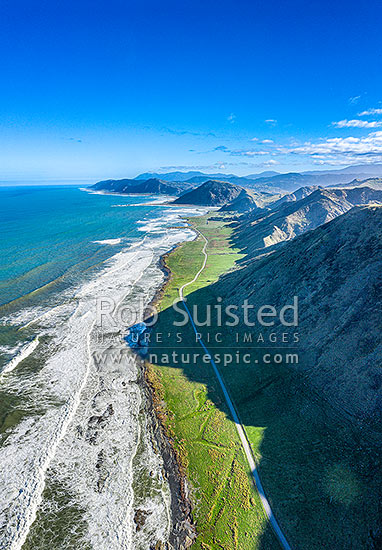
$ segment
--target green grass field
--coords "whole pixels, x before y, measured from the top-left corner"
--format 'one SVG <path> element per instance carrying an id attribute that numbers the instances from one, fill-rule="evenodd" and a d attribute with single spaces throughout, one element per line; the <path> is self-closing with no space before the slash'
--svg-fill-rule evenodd
<path id="1" fill-rule="evenodd" d="M 193 365 L 183 368 L 161 365 L 151 365 L 147 374 L 159 398 L 162 418 L 193 488 L 194 517 L 199 535 L 193 549 L 221 549 L 248 550 L 261 547 L 266 548 L 278 548 L 278 544 L 272 533 L 267 528 L 267 522 L 249 474 L 247 465 L 235 427 L 229 417 L 221 390 L 209 365 L 197 364 L 199 381 L 193 381 L 189 372 Z M 238 250 L 232 249 L 229 242 L 231 230 L 224 221 L 210 221 L 206 225 L 207 217 L 200 217 L 197 221 L 192 220 L 209 240 L 208 252 L 209 258 L 205 268 L 197 282 L 187 288 L 185 294 L 190 295 L 197 289 L 206 287 L 217 280 L 219 276 L 234 266 L 235 262 L 242 257 Z M 173 275 L 160 304 L 162 314 L 156 329 L 157 333 L 172 333 L 172 311 L 169 306 L 178 296 L 178 289 L 183 283 L 192 279 L 202 265 L 203 258 L 201 251 L 205 241 L 200 238 L 194 241 L 185 243 L 168 256 L 167 263 Z M 187 326 L 182 331 L 183 341 L 180 347 L 175 344 L 173 334 L 166 341 L 166 349 L 175 349 L 179 352 L 200 352 L 200 347 L 195 341 L 191 327 Z"/>
<path id="2" fill-rule="evenodd" d="M 378 549 L 381 541 L 379 527 L 381 486 L 379 473 L 381 466 L 377 452 L 352 425 L 336 415 L 320 397 L 314 394 L 301 372 L 281 365 L 263 365 L 260 360 L 257 365 L 219 366 L 220 370 L 236 405 L 258 463 L 264 487 L 273 510 L 292 547 L 306 550 L 327 549 L 339 550 Z M 167 264 L 173 273 L 160 305 L 161 312 L 154 334 L 161 334 L 161 342 L 152 345 L 152 352 L 158 355 L 156 364 L 149 367 L 148 374 L 158 397 L 157 403 L 161 417 L 193 488 L 194 515 L 199 535 L 193 549 L 278 549 L 279 545 L 263 513 L 259 499 L 248 473 L 248 469 L 234 425 L 230 418 L 220 387 L 209 364 L 200 357 L 193 361 L 163 361 L 161 354 L 176 351 L 178 356 L 202 352 L 190 326 L 175 329 L 173 323 L 178 317 L 170 306 L 182 284 L 192 279 L 202 265 L 204 241 L 200 238 L 183 244 L 167 257 Z M 186 289 L 188 305 L 213 303 L 225 287 L 216 280 L 242 258 L 241 251 L 230 246 L 231 229 L 224 219 L 213 220 L 203 217 L 191 220 L 209 239 L 207 265 L 199 280 Z M 232 350 L 232 334 L 226 329 L 215 327 L 214 322 L 208 333 L 223 333 L 223 342 L 206 344 L 211 351 Z M 256 358 L 263 351 L 250 350 Z"/>
<path id="3" fill-rule="evenodd" d="M 206 215 L 196 219 L 190 218 L 189 222 L 201 231 L 209 241 L 208 250 L 208 259 L 206 267 L 199 277 L 197 281 L 185 289 L 185 296 L 218 280 L 219 276 L 233 267 L 238 260 L 244 257 L 237 248 L 232 248 L 230 244 L 230 238 L 232 230 L 222 216 L 221 221 L 211 220 L 214 216 Z M 178 290 L 181 285 L 191 280 L 201 267 L 203 262 L 202 249 L 205 241 L 199 236 L 196 240 L 184 243 L 168 255 L 166 262 L 172 273 L 171 281 L 167 286 L 162 300 L 159 305 L 161 310 L 165 309 L 172 304 L 173 300 L 178 298 Z"/>

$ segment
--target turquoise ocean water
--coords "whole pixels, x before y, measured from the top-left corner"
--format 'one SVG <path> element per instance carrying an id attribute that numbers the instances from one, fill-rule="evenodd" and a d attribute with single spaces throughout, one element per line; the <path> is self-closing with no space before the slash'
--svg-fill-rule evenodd
<path id="1" fill-rule="evenodd" d="M 0 281 L 0 306 L 28 295 L 34 290 L 55 282 L 61 285 L 83 275 L 84 271 L 100 263 L 142 235 L 138 230 L 137 221 L 149 218 L 159 209 L 144 205 L 148 198 L 99 195 L 87 193 L 71 186 L 26 186 L 24 187 L 0 187 L 0 263 L 1 270 Z M 107 246 L 95 242 L 122 238 L 121 243 Z M 120 208 L 119 205 L 143 204 L 129 208 Z"/>
<path id="2" fill-rule="evenodd" d="M 143 550 L 167 540 L 171 527 L 171 496 L 163 471 L 162 458 L 155 449 L 150 419 L 146 411 L 139 363 L 130 350 L 122 363 L 107 359 L 101 363 L 94 361 L 94 354 L 113 346 L 125 352 L 128 326 L 107 321 L 101 326 L 97 325 L 96 306 L 99 297 L 138 313 L 137 321 L 142 320 L 142 303 L 147 305 L 163 282 L 163 274 L 159 267 L 159 257 L 183 240 L 195 238 L 180 216 L 197 214 L 197 210 L 167 207 L 157 197 L 102 195 L 67 186 L 25 186 L 21 187 L 0 187 L 0 470 L 0 547 L 9 550 L 67 550 L 80 547 L 97 550 Z M 145 511 L 145 523 L 138 533 L 133 519 L 138 510 Z"/>

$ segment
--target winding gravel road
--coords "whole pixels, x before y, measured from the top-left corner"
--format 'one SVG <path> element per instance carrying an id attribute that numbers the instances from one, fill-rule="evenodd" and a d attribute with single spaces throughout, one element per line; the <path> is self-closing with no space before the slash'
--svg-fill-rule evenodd
<path id="1" fill-rule="evenodd" d="M 245 455 L 251 471 L 255 486 L 260 498 L 265 513 L 268 518 L 270 523 L 281 546 L 285 550 L 291 550 L 291 547 L 281 529 L 273 513 L 268 500 L 266 496 L 261 482 L 253 453 L 246 435 L 244 427 L 240 421 L 238 413 L 230 396 L 217 366 L 211 354 L 201 338 L 198 338 L 198 341 L 206 353 L 210 358 L 210 362 L 213 368 L 222 390 L 227 404 L 233 419 L 244 450 Z M 189 316 L 195 335 L 198 336 L 198 332 L 191 314 L 184 297 L 184 289 L 196 281 L 205 268 L 208 259 L 208 255 L 206 250 L 209 242 L 207 238 L 197 229 L 200 236 L 204 239 L 205 243 L 202 250 L 204 257 L 203 263 L 201 268 L 192 280 L 186 283 L 179 288 L 179 296 L 182 303 Z"/>

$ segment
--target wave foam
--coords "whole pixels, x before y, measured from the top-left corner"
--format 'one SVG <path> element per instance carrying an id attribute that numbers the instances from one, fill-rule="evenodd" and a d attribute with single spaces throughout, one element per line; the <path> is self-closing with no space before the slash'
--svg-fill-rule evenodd
<path id="1" fill-rule="evenodd" d="M 0 377 L 4 375 L 13 371 L 18 365 L 20 363 L 35 351 L 39 344 L 39 339 L 37 336 L 33 341 L 23 347 L 12 360 L 8 362 L 0 373 Z"/>
<path id="2" fill-rule="evenodd" d="M 104 240 L 92 241 L 94 244 L 98 244 L 113 245 L 119 244 L 123 241 L 122 240 L 121 238 L 116 238 L 114 239 L 108 239 Z"/>
<path id="3" fill-rule="evenodd" d="M 139 366 L 132 360 L 128 365 L 105 364 L 101 367 L 93 362 L 93 352 L 99 348 L 99 332 L 110 334 L 121 341 L 126 328 L 105 326 L 98 330 L 95 324 L 95 301 L 97 297 L 109 297 L 119 304 L 132 306 L 143 297 L 146 304 L 152 298 L 164 277 L 158 266 L 158 257 L 181 241 L 193 238 L 195 234 L 189 228 L 168 230 L 165 226 L 171 221 L 166 216 L 160 232 L 159 220 L 155 222 L 159 235 L 143 239 L 126 250 L 117 253 L 98 276 L 81 287 L 75 297 L 76 307 L 64 308 L 43 313 L 35 322 L 39 323 L 44 318 L 44 327 L 54 339 L 52 349 L 56 350 L 37 373 L 27 379 L 17 378 L 14 369 L 25 357 L 38 352 L 38 336 L 19 353 L 8 370 L 9 376 L 2 378 L 3 390 L 8 391 L 23 388 L 45 412 L 22 420 L 8 437 L 6 445 L 0 448 L 0 461 L 2 468 L 0 474 L 0 547 L 9 550 L 20 550 L 29 535 L 38 529 L 37 511 L 43 502 L 48 473 L 71 489 L 75 500 L 83 509 L 87 527 L 86 541 L 96 550 L 129 550 L 138 547 L 137 536 L 145 548 L 159 540 L 166 540 L 170 526 L 169 490 L 166 482 L 161 478 L 162 458 L 151 451 L 147 428 L 141 423 L 143 398 L 138 381 Z M 140 480 L 134 461 L 141 441 L 146 451 L 145 464 L 152 474 L 152 487 L 142 505 L 151 514 L 138 536 L 134 526 L 135 486 Z M 108 408 L 113 411 L 101 428 L 92 432 L 93 419 L 102 417 Z"/>

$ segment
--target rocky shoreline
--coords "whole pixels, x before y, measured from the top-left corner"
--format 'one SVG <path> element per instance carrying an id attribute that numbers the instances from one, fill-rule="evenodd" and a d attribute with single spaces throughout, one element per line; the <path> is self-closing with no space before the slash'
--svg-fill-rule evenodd
<path id="1" fill-rule="evenodd" d="M 172 444 L 171 437 L 167 434 L 163 414 L 163 406 L 150 376 L 149 364 L 142 360 L 142 377 L 141 382 L 146 399 L 147 414 L 150 421 L 154 440 L 154 444 L 161 455 L 164 463 L 164 476 L 169 484 L 171 496 L 171 504 L 172 526 L 168 543 L 159 542 L 149 550 L 185 550 L 193 544 L 197 536 L 196 528 L 193 519 L 190 491 L 184 468 Z M 169 251 L 161 256 L 159 260 L 159 266 L 165 277 L 163 284 L 157 291 L 147 307 L 147 311 L 152 311 L 159 303 L 172 276 L 166 261 L 169 255 L 180 246 L 176 245 Z M 138 530 L 140 515 L 138 510 L 135 517 Z"/>
<path id="2" fill-rule="evenodd" d="M 152 547 L 152 550 L 185 550 L 190 547 L 195 540 L 196 536 L 196 529 L 193 522 L 192 511 L 192 506 L 187 479 L 186 478 L 170 440 L 166 433 L 161 417 L 156 394 L 147 374 L 147 367 L 143 364 L 142 377 L 142 383 L 146 399 L 146 411 L 151 423 L 151 427 L 154 439 L 154 449 L 160 453 L 163 459 L 164 465 L 164 470 L 163 474 L 169 485 L 171 496 L 171 512 L 172 526 L 168 544 L 159 541 L 156 545 Z"/>

